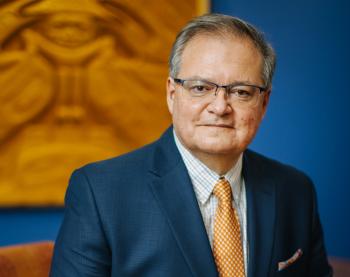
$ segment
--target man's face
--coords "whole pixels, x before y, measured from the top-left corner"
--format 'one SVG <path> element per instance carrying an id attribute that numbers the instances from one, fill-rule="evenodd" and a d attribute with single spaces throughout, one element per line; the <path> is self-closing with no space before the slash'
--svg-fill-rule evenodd
<path id="1" fill-rule="evenodd" d="M 255 106 L 243 108 L 229 102 L 223 89 L 218 90 L 216 97 L 209 100 L 191 96 L 181 85 L 174 83 L 173 78 L 168 78 L 167 85 L 167 101 L 169 110 L 172 116 L 174 129 L 182 144 L 194 154 L 237 155 L 244 151 L 253 138 L 265 113 L 270 93 L 265 92 L 259 96 L 259 101 Z M 206 35 L 196 35 L 186 46 L 183 52 L 178 79 L 204 79 L 222 85 L 238 82 L 242 82 L 264 87 L 261 77 L 262 67 L 262 56 L 250 41 L 232 36 L 225 38 Z"/>

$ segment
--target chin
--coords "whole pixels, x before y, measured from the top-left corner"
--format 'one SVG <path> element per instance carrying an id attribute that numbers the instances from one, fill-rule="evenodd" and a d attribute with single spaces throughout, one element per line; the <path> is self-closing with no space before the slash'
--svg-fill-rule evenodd
<path id="1" fill-rule="evenodd" d="M 228 144 L 221 142 L 211 142 L 209 143 L 203 143 L 197 146 L 197 149 L 202 152 L 204 153 L 218 155 L 228 155 L 232 154 L 233 155 L 241 152 L 245 150 L 240 147 L 239 147 L 236 145 Z"/>

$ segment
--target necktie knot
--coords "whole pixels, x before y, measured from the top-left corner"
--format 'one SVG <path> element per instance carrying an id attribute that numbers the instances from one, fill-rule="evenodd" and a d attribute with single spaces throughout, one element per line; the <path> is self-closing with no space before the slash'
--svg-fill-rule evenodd
<path id="1" fill-rule="evenodd" d="M 225 204 L 229 204 L 232 205 L 232 192 L 230 184 L 227 180 L 223 178 L 224 179 L 220 179 L 216 184 L 213 190 L 213 194 L 218 198 L 219 205 Z"/>

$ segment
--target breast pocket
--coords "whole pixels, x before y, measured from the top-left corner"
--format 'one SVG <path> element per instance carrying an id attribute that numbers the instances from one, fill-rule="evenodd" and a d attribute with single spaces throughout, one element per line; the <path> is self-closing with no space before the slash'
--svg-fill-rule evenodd
<path id="1" fill-rule="evenodd" d="M 275 276 L 281 277 L 283 276 L 288 277 L 286 276 L 300 277 L 307 276 L 306 272 L 306 268 L 303 257 L 302 257 L 289 265 L 285 268 L 281 270 L 278 270 L 278 264 L 276 270 L 274 277 Z"/>

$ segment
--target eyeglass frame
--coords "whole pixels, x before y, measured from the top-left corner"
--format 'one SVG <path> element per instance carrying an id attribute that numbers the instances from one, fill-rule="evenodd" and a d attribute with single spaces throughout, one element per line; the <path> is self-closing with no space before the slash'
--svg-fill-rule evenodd
<path id="1" fill-rule="evenodd" d="M 183 79 L 171 77 L 174 81 L 175 83 L 179 84 L 183 87 L 185 81 L 202 81 L 215 86 L 215 89 L 214 96 L 217 96 L 217 93 L 220 88 L 223 88 L 225 91 L 226 95 L 229 95 L 228 88 L 231 88 L 237 86 L 244 86 L 253 87 L 259 89 L 259 95 L 263 94 L 262 93 L 267 91 L 268 89 L 269 88 L 250 84 L 249 84 L 241 82 L 228 84 L 226 85 L 220 85 L 213 82 L 201 79 Z M 203 96 L 199 96 L 199 98 L 205 96 L 204 94 Z"/>

